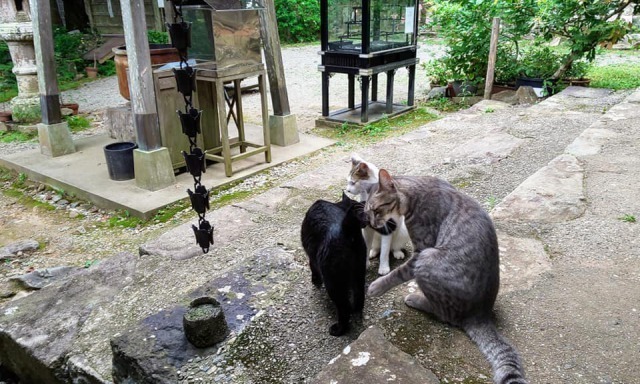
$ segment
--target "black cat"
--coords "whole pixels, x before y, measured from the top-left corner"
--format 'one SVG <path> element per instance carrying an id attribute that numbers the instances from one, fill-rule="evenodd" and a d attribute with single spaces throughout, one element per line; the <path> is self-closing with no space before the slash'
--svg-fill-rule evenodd
<path id="1" fill-rule="evenodd" d="M 362 233 L 362 229 L 366 224 L 366 218 L 363 214 L 363 204 L 350 199 L 343 193 L 341 202 L 336 203 L 320 200 L 314 202 L 307 212 L 302 223 L 301 232 L 301 239 L 303 247 L 309 258 L 309 263 L 312 274 L 312 283 L 319 288 L 324 283 L 329 296 L 337 307 L 338 321 L 330 327 L 330 334 L 334 336 L 340 336 L 348 330 L 350 313 L 362 311 L 364 304 L 366 261 L 366 254 L 367 250 Z"/>

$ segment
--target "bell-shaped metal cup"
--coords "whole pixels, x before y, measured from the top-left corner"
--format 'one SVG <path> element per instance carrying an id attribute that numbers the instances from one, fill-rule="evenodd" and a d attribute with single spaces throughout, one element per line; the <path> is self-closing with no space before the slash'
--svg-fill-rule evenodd
<path id="1" fill-rule="evenodd" d="M 201 247 L 204 253 L 208 253 L 209 246 L 214 244 L 213 233 L 214 228 L 206 219 L 200 223 L 198 227 L 192 224 L 192 228 L 194 232 L 197 244 Z"/>
<path id="2" fill-rule="evenodd" d="M 177 23 L 166 23 L 171 38 L 171 42 L 174 48 L 175 48 L 186 56 L 186 52 L 189 47 L 191 47 L 191 22 L 179 22 Z"/>
<path id="3" fill-rule="evenodd" d="M 191 150 L 191 154 L 184 151 L 182 153 L 188 170 L 193 177 L 200 177 L 202 173 L 206 172 L 205 155 L 201 148 L 196 147 Z"/>
<path id="4" fill-rule="evenodd" d="M 187 113 L 182 113 L 184 112 L 178 110 L 177 112 L 179 116 L 182 127 L 182 132 L 190 138 L 194 138 L 201 132 L 200 127 L 200 119 L 202 111 L 198 110 L 192 107 Z"/>
<path id="5" fill-rule="evenodd" d="M 190 97 L 195 89 L 195 70 L 191 67 L 187 67 L 183 68 L 174 68 L 173 70 L 176 83 L 178 91 L 185 97 Z"/>

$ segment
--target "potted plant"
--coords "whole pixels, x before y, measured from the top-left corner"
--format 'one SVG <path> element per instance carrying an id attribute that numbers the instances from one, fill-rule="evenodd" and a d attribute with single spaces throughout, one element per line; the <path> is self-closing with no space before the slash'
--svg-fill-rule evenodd
<path id="1" fill-rule="evenodd" d="M 87 75 L 88 78 L 97 78 L 98 70 L 97 66 L 96 57 L 94 53 L 93 62 L 93 66 L 91 67 L 87 67 L 85 68 Z"/>
<path id="2" fill-rule="evenodd" d="M 430 88 L 433 88 L 447 85 L 449 81 L 453 78 L 453 74 L 451 70 L 447 67 L 446 63 L 442 60 L 432 59 L 427 62 L 422 64 L 422 65 L 426 72 L 427 78 L 430 83 Z"/>
<path id="3" fill-rule="evenodd" d="M 572 63 L 570 68 L 565 72 L 565 77 L 562 82 L 567 85 L 582 86 L 586 87 L 590 85 L 590 79 L 586 77 L 587 74 L 591 66 L 591 64 L 585 60 L 579 60 Z"/>
<path id="4" fill-rule="evenodd" d="M 516 87 L 523 86 L 530 86 L 537 90 L 538 96 L 547 96 L 553 94 L 557 80 L 551 78 L 562 61 L 562 55 L 549 47 L 539 42 L 537 42 L 524 50 L 518 64 L 518 77 L 516 81 Z"/>

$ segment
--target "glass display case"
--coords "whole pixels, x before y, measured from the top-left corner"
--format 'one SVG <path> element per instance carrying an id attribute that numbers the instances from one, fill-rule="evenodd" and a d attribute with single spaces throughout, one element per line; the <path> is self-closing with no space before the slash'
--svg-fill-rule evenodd
<path id="1" fill-rule="evenodd" d="M 365 123 L 413 109 L 414 97 L 415 66 L 418 62 L 416 56 L 417 46 L 416 42 L 418 14 L 418 0 L 321 0 L 321 64 L 318 69 L 322 74 L 322 120 L 327 121 Z M 333 73 L 347 74 L 349 83 L 348 106 L 346 110 L 330 113 L 329 108 L 329 79 Z M 407 105 L 393 104 L 394 77 L 396 69 L 407 67 L 409 74 Z M 377 92 L 378 76 L 381 72 L 387 74 L 387 86 L 385 102 L 378 101 Z M 361 103 L 356 105 L 354 99 L 354 77 L 359 75 L 361 86 Z M 359 113 L 358 121 L 353 117 L 356 109 Z"/>
<path id="2" fill-rule="evenodd" d="M 406 47 L 415 46 L 415 1 L 411 0 L 373 0 L 368 3 L 368 8 L 363 6 L 362 2 L 343 0 L 327 0 L 327 23 L 328 35 L 327 50 L 336 52 L 355 53 L 371 53 Z M 365 28 L 369 33 L 362 33 Z M 364 14 L 367 10 L 368 17 Z"/>
<path id="3" fill-rule="evenodd" d="M 215 69 L 222 69 L 237 66 L 248 66 L 262 63 L 260 32 L 260 22 L 259 11 L 263 9 L 262 5 L 256 0 L 193 0 L 184 2 L 182 10 L 184 21 L 191 23 L 191 46 L 188 51 L 189 58 L 198 61 L 215 62 Z"/>

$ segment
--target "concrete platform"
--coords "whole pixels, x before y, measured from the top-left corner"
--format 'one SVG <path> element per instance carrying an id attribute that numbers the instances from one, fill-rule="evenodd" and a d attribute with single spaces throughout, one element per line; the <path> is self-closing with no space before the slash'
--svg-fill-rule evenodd
<path id="1" fill-rule="evenodd" d="M 132 215 L 146 219 L 150 218 L 161 208 L 188 197 L 186 189 L 193 189 L 193 178 L 187 171 L 176 176 L 176 184 L 153 192 L 136 187 L 135 179 L 124 181 L 114 181 L 109 178 L 103 147 L 117 141 L 104 134 L 76 140 L 76 153 L 53 158 L 41 154 L 39 149 L 16 153 L 0 157 L 0 166 L 24 173 L 31 179 L 74 194 L 80 198 L 89 201 L 102 208 L 127 210 Z M 259 172 L 333 144 L 332 140 L 300 133 L 300 142 L 286 147 L 272 145 L 272 163 L 265 163 L 262 153 L 233 163 L 234 175 L 226 178 L 223 163 L 210 164 L 202 177 L 202 184 L 210 189 L 218 188 L 243 179 Z"/>

